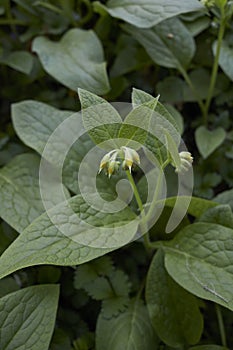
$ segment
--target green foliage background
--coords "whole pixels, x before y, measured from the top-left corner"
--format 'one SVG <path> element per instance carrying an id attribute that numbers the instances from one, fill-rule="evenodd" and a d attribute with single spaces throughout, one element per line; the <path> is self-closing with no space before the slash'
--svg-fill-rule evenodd
<path id="1" fill-rule="evenodd" d="M 40 1 L 36 0 L 1 0 L 0 5 L 0 61 L 1 97 L 0 164 L 0 289 L 0 350 L 26 349 L 31 350 L 156 350 L 163 349 L 216 350 L 233 349 L 233 302 L 233 161 L 233 48 L 232 1 L 222 0 L 205 1 L 191 0 L 117 0 L 101 1 L 79 0 Z M 86 215 L 89 223 L 98 226 L 115 225 L 135 219 L 135 203 L 122 212 L 109 216 L 90 209 L 80 194 L 77 176 L 80 162 L 94 144 L 117 135 L 128 135 L 132 131 L 132 138 L 143 140 L 146 146 L 164 162 L 162 146 L 150 134 L 146 139 L 137 128 L 138 134 L 121 123 L 117 114 L 107 102 L 132 102 L 134 109 L 133 119 L 144 105 L 170 122 L 180 133 L 194 159 L 194 193 L 186 215 L 178 227 L 168 235 L 164 231 L 176 199 L 174 168 L 170 166 L 165 170 L 168 187 L 168 198 L 161 216 L 149 233 L 150 241 L 145 244 L 141 239 L 114 251 L 106 248 L 90 248 L 73 241 L 59 232 L 46 213 L 40 196 L 39 171 L 41 155 L 51 133 L 74 112 L 91 105 L 104 103 L 112 119 L 119 123 L 119 129 L 106 129 L 90 135 L 86 134 L 69 150 L 63 171 L 64 194 L 78 216 Z M 55 218 L 62 214 L 68 229 L 70 222 L 68 209 L 59 196 L 56 169 L 60 148 L 48 160 L 54 179 L 53 185 L 57 198 L 45 198 Z M 98 187 L 106 198 L 113 198 L 118 177 L 108 178 L 101 174 L 98 178 Z M 134 177 L 143 202 L 147 187 L 136 171 Z M 87 123 L 93 120 L 88 113 L 83 120 Z M 128 235 L 135 234 L 137 227 L 132 227 Z"/>

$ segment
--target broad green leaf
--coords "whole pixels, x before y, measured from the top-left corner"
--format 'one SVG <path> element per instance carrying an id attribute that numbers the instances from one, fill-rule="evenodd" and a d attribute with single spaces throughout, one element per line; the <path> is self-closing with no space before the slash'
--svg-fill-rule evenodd
<path id="1" fill-rule="evenodd" d="M 205 211 L 218 205 L 216 202 L 193 196 L 191 199 L 187 212 L 191 215 L 197 218 L 199 218 Z M 173 207 L 177 198 L 178 197 L 170 197 L 165 200 L 165 205 L 169 207 Z M 186 200 L 186 196 L 181 196 L 182 199 L 183 197 L 185 202 Z"/>
<path id="2" fill-rule="evenodd" d="M 117 147 L 114 140 L 112 142 L 111 139 L 115 139 L 118 137 L 118 133 L 119 127 L 122 122 L 122 120 L 116 109 L 112 105 L 102 98 L 88 91 L 82 89 L 78 89 L 78 92 L 81 104 L 82 112 L 82 116 L 84 127 L 96 144 L 109 140 L 110 144 L 114 149 L 114 146 Z"/>
<path id="3" fill-rule="evenodd" d="M 20 138 L 25 144 L 41 154 L 43 151 L 49 138 L 56 128 L 70 116 L 75 112 L 69 111 L 60 111 L 57 109 L 44 103 L 31 100 L 27 100 L 18 103 L 12 104 L 12 119 L 14 127 L 17 133 Z"/>
<path id="4" fill-rule="evenodd" d="M 232 189 L 225 191 L 217 195 L 214 199 L 217 203 L 225 204 L 229 204 L 232 210 L 233 210 L 233 189 Z"/>
<path id="5" fill-rule="evenodd" d="M 224 129 L 220 127 L 216 128 L 217 129 L 210 131 L 205 126 L 201 126 L 196 129 L 195 134 L 195 138 L 198 149 L 203 158 L 206 159 L 210 154 L 214 152 L 214 150 L 220 146 L 223 142 L 226 136 L 226 133 Z"/>
<path id="6" fill-rule="evenodd" d="M 130 350 L 154 350 L 158 349 L 158 340 L 155 334 L 149 318 L 147 310 L 141 300 L 132 300 L 128 309 L 116 317 L 109 319 L 105 318 L 101 312 L 97 321 L 96 338 L 96 349 L 99 350 L 123 350 L 121 349 Z"/>
<path id="7" fill-rule="evenodd" d="M 199 341 L 203 327 L 203 320 L 198 305 L 197 299 L 191 294 L 174 282 L 174 281 L 168 274 L 164 266 L 164 255 L 160 249 L 155 255 L 151 263 L 147 277 L 146 288 L 146 298 L 147 306 L 152 323 L 159 337 L 167 344 L 172 347 L 177 347 L 188 344 L 195 344 Z"/>
<path id="8" fill-rule="evenodd" d="M 233 68 L 232 64 L 233 56 L 233 49 L 231 45 L 232 45 L 232 40 L 230 37 L 229 44 L 227 41 L 223 40 L 221 47 L 219 60 L 219 64 L 221 68 L 228 77 L 233 81 Z M 215 56 L 216 54 L 217 42 L 214 42 L 213 46 L 213 50 Z"/>
<path id="9" fill-rule="evenodd" d="M 211 22 L 210 18 L 209 18 L 206 16 L 202 16 L 197 18 L 193 21 L 188 22 L 187 20 L 185 23 L 185 25 L 187 28 L 191 33 L 194 37 L 198 35 L 206 29 L 208 28 Z"/>
<path id="10" fill-rule="evenodd" d="M 38 54 L 42 64 L 47 73 L 69 88 L 75 90 L 79 87 L 89 90 L 98 94 L 104 94 L 110 90 L 106 70 L 106 64 L 104 61 L 103 49 L 102 48 L 101 43 L 95 33 L 90 30 L 72 29 L 67 32 L 59 42 L 54 42 L 44 37 L 36 37 L 33 42 L 32 50 Z"/>
<path id="11" fill-rule="evenodd" d="M 97 209 L 85 202 L 81 195 L 78 195 L 52 208 L 32 222 L 10 246 L 2 255 L 0 259 L 0 276 L 1 278 L 19 269 L 29 266 L 33 266 L 39 264 L 66 265 L 76 265 L 86 262 L 103 255 L 128 243 L 133 239 L 136 233 L 139 221 L 129 207 L 110 213 L 106 212 L 106 208 L 110 205 L 108 200 L 103 208 Z M 93 196 L 93 205 L 98 203 Z"/>
<path id="12" fill-rule="evenodd" d="M 187 226 L 177 234 L 175 238 L 165 247 L 165 266 L 168 272 L 173 279 L 184 288 L 201 298 L 213 301 L 233 310 L 233 294 L 232 290 L 233 272 L 233 251 L 232 246 L 233 230 L 218 224 L 208 223 L 196 223 Z"/>
<path id="13" fill-rule="evenodd" d="M 55 322 L 59 292 L 59 285 L 38 285 L 25 288 L 7 295 L 0 299 L 0 328 L 1 350 L 8 350 L 23 349 L 26 350 L 48 350 Z"/>
<path id="14" fill-rule="evenodd" d="M 33 66 L 33 55 L 26 51 L 15 51 L 10 53 L 7 55 L 2 56 L 4 57 L 0 57 L 0 63 L 5 64 L 10 67 L 21 72 L 26 74 L 30 74 L 31 71 Z"/>
<path id="15" fill-rule="evenodd" d="M 107 2 L 107 6 L 103 6 L 104 10 L 105 8 L 111 16 L 121 19 L 134 25 L 141 28 L 147 28 L 151 27 L 168 18 L 179 15 L 179 14 L 193 11 L 197 11 L 203 9 L 203 5 L 196 0 L 187 0 L 184 2 L 177 0 L 163 0 L 162 2 L 158 0 L 110 0 Z"/>
<path id="16" fill-rule="evenodd" d="M 200 222 L 206 222 L 219 224 L 226 227 L 233 229 L 233 214 L 230 206 L 226 204 L 227 205 L 219 205 L 213 208 L 208 209 L 199 219 Z"/>
<path id="17" fill-rule="evenodd" d="M 0 216 L 10 225 L 19 232 L 21 232 L 35 219 L 45 211 L 41 198 L 39 183 L 39 170 L 40 160 L 37 155 L 28 153 L 17 156 L 4 167 L 0 169 L 0 200 L 1 204 L 0 209 Z M 46 204 L 50 207 L 54 206 L 57 203 L 61 202 L 63 199 L 57 190 L 59 183 L 56 177 L 56 173 L 52 167 L 48 166 L 50 170 L 50 175 L 53 171 L 53 180 L 50 185 L 53 190 L 53 196 L 48 196 L 46 199 Z M 67 191 L 66 194 L 68 196 Z"/>
<path id="18" fill-rule="evenodd" d="M 78 178 L 78 173 L 79 165 L 83 158 L 93 146 L 93 144 L 88 135 L 84 135 L 78 139 L 79 134 L 78 133 L 82 128 L 82 123 L 81 114 L 75 114 L 71 111 L 61 111 L 44 103 L 29 100 L 18 103 L 12 105 L 12 118 L 15 130 L 22 141 L 41 155 L 43 152 L 52 134 L 57 130 L 58 134 L 51 143 L 51 153 L 47 152 L 42 156 L 46 156 L 48 161 L 56 166 L 59 165 L 59 159 L 63 153 L 65 157 L 63 172 L 63 180 L 66 186 L 67 186 L 75 193 L 79 193 Z M 77 140 L 72 146 L 68 143 L 70 139 Z M 100 183 L 101 178 L 97 179 Z M 59 133 L 59 127 L 61 131 Z"/>
<path id="19" fill-rule="evenodd" d="M 123 28 L 135 38 L 145 49 L 153 61 L 160 66 L 170 68 L 175 68 L 182 70 L 188 66 L 195 52 L 195 43 L 190 33 L 178 18 L 171 18 L 149 29 L 138 29 L 131 25 L 123 25 Z"/>

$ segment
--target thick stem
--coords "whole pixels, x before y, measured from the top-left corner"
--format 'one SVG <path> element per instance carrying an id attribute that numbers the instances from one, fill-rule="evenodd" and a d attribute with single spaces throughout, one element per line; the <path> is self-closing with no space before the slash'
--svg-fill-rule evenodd
<path id="1" fill-rule="evenodd" d="M 210 105 L 213 95 L 217 77 L 218 68 L 220 53 L 223 38 L 225 30 L 226 23 L 225 18 L 224 8 L 221 8 L 221 17 L 220 24 L 217 41 L 217 45 L 216 52 L 214 60 L 214 62 L 212 70 L 210 83 L 207 97 L 204 108 L 203 119 L 204 117 L 204 124 L 207 125 L 208 123 L 208 114 Z"/>
<path id="2" fill-rule="evenodd" d="M 225 347 L 227 347 L 226 336 L 225 329 L 224 325 L 223 320 L 221 309 L 221 307 L 216 303 L 215 302 L 215 306 L 218 322 L 219 328 L 221 339 L 222 345 Z"/>

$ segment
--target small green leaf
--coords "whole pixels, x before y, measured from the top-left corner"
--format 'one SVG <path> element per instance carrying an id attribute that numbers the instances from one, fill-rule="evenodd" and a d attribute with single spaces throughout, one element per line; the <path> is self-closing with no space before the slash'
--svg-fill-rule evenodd
<path id="1" fill-rule="evenodd" d="M 18 71 L 29 75 L 32 70 L 33 64 L 33 55 L 26 51 L 14 51 L 0 58 L 0 63 L 4 64 Z"/>
<path id="2" fill-rule="evenodd" d="M 203 320 L 198 305 L 197 299 L 191 294 L 174 282 L 172 278 L 169 276 L 164 267 L 164 255 L 160 249 L 155 255 L 151 263 L 147 277 L 146 290 L 146 298 L 147 306 L 152 323 L 159 337 L 168 345 L 175 348 L 186 344 L 195 344 L 199 341 L 203 327 Z"/>
<path id="3" fill-rule="evenodd" d="M 123 28 L 135 38 L 145 49 L 153 61 L 157 64 L 163 67 L 172 68 L 183 69 L 188 66 L 195 52 L 195 43 L 190 33 L 178 18 L 171 18 L 161 23 L 150 29 L 138 29 L 133 26 L 129 25 L 124 25 Z"/>
<path id="4" fill-rule="evenodd" d="M 184 288 L 201 298 L 214 301 L 233 311 L 233 295 L 232 290 L 233 268 L 233 248 L 232 243 L 233 229 L 217 224 L 211 223 L 195 223 L 187 226 L 179 232 L 173 240 L 165 248 L 165 266 L 168 272 L 173 279 Z"/>
<path id="5" fill-rule="evenodd" d="M 193 11 L 197 11 L 203 8 L 202 4 L 196 0 L 190 0 L 183 2 L 178 1 L 180 0 L 163 0 L 163 2 L 156 0 L 133 0 L 129 1 L 119 0 L 109 0 L 106 6 L 100 5 L 112 16 L 121 19 L 134 25 L 138 27 L 145 28 L 151 27 L 168 18 L 179 15 L 179 14 Z"/>
<path id="6" fill-rule="evenodd" d="M 7 295 L 0 299 L 0 329 L 1 349 L 4 350 L 22 349 L 29 350 L 48 350 L 55 322 L 59 292 L 59 287 L 56 285 L 40 285 L 26 288 Z"/>
<path id="7" fill-rule="evenodd" d="M 114 213 L 108 213 L 95 209 L 85 202 L 81 195 L 77 195 L 63 203 L 61 203 L 40 216 L 30 224 L 12 244 L 5 251 L 0 258 L 0 278 L 1 278 L 21 268 L 32 266 L 39 264 L 68 265 L 77 265 L 92 260 L 124 245 L 132 240 L 136 233 L 139 221 L 129 207 Z"/>
<path id="8" fill-rule="evenodd" d="M 141 300 L 132 300 L 128 309 L 124 312 L 115 317 L 107 320 L 101 312 L 97 321 L 96 338 L 96 350 L 121 350 L 123 349 L 128 350 L 151 350 L 156 350 L 158 345 L 158 340 L 155 334 L 149 318 L 147 310 Z"/>
<path id="9" fill-rule="evenodd" d="M 195 130 L 195 138 L 198 149 L 203 158 L 205 159 L 219 147 L 223 142 L 226 136 L 226 132 L 223 128 L 219 127 L 217 129 L 210 131 L 205 126 L 201 126 Z"/>
<path id="10" fill-rule="evenodd" d="M 69 88 L 75 90 L 79 87 L 89 90 L 98 94 L 103 94 L 108 92 L 110 88 L 106 71 L 106 64 L 104 61 L 103 51 L 101 43 L 95 33 L 91 30 L 71 29 L 64 35 L 60 42 L 54 42 L 44 37 L 37 37 L 33 42 L 32 50 L 38 54 L 42 64 L 47 73 Z"/>

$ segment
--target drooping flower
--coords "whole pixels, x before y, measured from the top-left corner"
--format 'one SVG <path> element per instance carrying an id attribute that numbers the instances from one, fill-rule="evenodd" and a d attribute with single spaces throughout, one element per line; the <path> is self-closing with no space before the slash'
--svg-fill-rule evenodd
<path id="1" fill-rule="evenodd" d="M 133 165 L 139 165 L 140 163 L 140 158 L 138 154 L 134 149 L 124 146 L 123 146 L 119 149 L 115 149 L 107 153 L 102 159 L 100 163 L 99 170 L 99 174 L 103 169 L 105 170 L 107 175 L 110 177 L 119 170 L 120 164 L 122 164 L 122 169 L 124 170 L 128 170 L 131 172 Z"/>
<path id="2" fill-rule="evenodd" d="M 178 166 L 176 166 L 175 171 L 176 173 L 180 173 L 184 171 L 188 171 L 192 166 L 193 160 L 193 158 L 190 152 L 184 151 L 183 151 L 179 153 L 180 161 L 180 165 Z"/>

